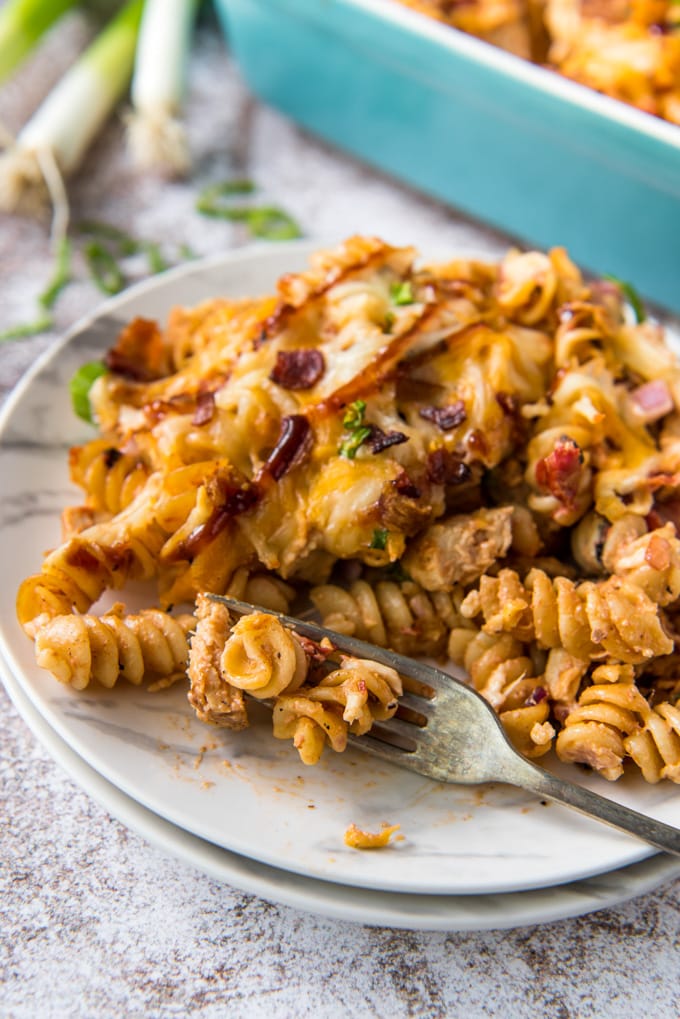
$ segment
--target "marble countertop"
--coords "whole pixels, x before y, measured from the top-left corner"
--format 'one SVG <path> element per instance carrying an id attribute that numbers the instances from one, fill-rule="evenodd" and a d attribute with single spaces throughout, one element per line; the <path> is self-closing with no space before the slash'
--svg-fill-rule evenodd
<path id="1" fill-rule="evenodd" d="M 262 900 L 219 883 L 154 848 L 109 815 L 67 777 L 20 718 L 4 691 L 0 691 L 4 720 L 0 742 L 2 834 L 0 841 L 0 1011 L 13 1019 L 41 1017 L 174 1016 L 339 1016 L 414 1017 L 466 1016 L 630 1017 L 645 1014 L 661 1019 L 675 1019 L 680 1013 L 680 881 L 617 907 L 557 923 L 486 934 L 411 932 L 333 921 Z M 194 210 L 195 193 L 202 184 L 238 175 L 253 178 L 265 199 L 290 211 L 308 236 L 334 240 L 357 229 L 432 248 L 470 244 L 494 256 L 509 242 L 313 140 L 250 96 L 218 35 L 202 31 L 192 67 L 187 115 L 195 168 L 191 183 L 167 183 L 132 172 L 122 153 L 122 124 L 115 120 L 94 147 L 71 189 L 73 218 L 110 221 L 137 235 L 161 242 L 169 254 L 185 243 L 200 255 L 218 252 L 244 243 L 242 226 L 201 218 Z M 8 216 L 0 221 L 0 304 L 3 326 L 33 318 L 36 298 L 51 270 L 46 225 Z M 78 45 L 84 28 L 72 17 L 0 96 L 0 122 L 15 131 Z M 81 315 L 96 307 L 101 297 L 78 264 L 79 279 L 65 291 L 56 308 L 54 332 L 0 347 L 0 393 L 7 394 L 34 359 Z M 147 269 L 142 261 L 130 265 L 131 278 L 141 277 Z"/>

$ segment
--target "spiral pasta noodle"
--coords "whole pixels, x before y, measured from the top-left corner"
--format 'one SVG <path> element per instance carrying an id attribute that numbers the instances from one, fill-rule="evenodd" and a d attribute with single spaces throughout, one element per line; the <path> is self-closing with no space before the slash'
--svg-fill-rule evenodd
<path id="1" fill-rule="evenodd" d="M 549 720 L 550 706 L 543 680 L 533 674 L 534 664 L 518 640 L 506 633 L 492 635 L 479 631 L 457 628 L 451 631 L 449 642 L 449 654 L 452 660 L 467 671 L 474 687 L 496 710 L 511 741 L 525 756 L 540 757 L 551 749 L 555 731 Z"/>
<path id="2" fill-rule="evenodd" d="M 56 616 L 43 626 L 37 636 L 35 646 L 37 665 L 48 670 L 61 682 L 81 691 L 94 682 L 111 689 L 121 678 L 137 686 L 145 679 L 153 679 L 166 685 L 185 674 L 189 654 L 188 635 L 194 625 L 194 615 L 185 614 L 174 617 L 158 609 L 144 609 L 140 613 L 125 615 L 123 606 L 119 603 L 101 616 L 72 614 Z"/>
<path id="3" fill-rule="evenodd" d="M 482 615 L 484 631 L 491 634 L 505 632 L 524 642 L 535 641 L 541 649 L 562 648 L 575 657 L 585 661 L 597 660 L 610 656 L 622 662 L 641 663 L 671 652 L 674 644 L 662 627 L 658 606 L 643 590 L 630 581 L 614 575 L 603 581 L 576 584 L 565 577 L 551 578 L 540 569 L 530 570 L 523 583 L 513 570 L 501 570 L 497 577 L 482 576 L 478 589 L 469 592 L 460 610 L 469 619 Z"/>
<path id="4" fill-rule="evenodd" d="M 603 678 L 602 670 L 596 669 L 593 674 L 594 683 L 583 691 L 575 708 L 568 715 L 556 742 L 556 751 L 561 760 L 587 764 L 610 781 L 620 778 L 626 758 L 632 759 L 647 782 L 655 783 L 665 778 L 680 783 L 680 708 L 667 702 L 651 707 L 632 681 L 632 674 L 623 675 L 620 682 L 597 682 Z"/>
<path id="5" fill-rule="evenodd" d="M 114 515 L 127 507 L 140 492 L 147 480 L 150 470 L 141 458 L 123 452 L 103 438 L 93 440 L 85 445 L 72 448 L 69 455 L 69 460 L 71 480 L 85 490 L 88 507 Z"/>
<path id="6" fill-rule="evenodd" d="M 343 634 L 357 637 L 383 647 L 389 647 L 402 654 L 419 654 L 440 655 L 445 648 L 448 632 L 461 618 L 459 608 L 461 592 L 428 592 L 412 581 L 379 581 L 373 585 L 362 579 L 351 582 L 348 588 L 330 584 L 317 586 L 311 589 L 310 598 L 320 613 L 322 625 Z"/>
<path id="7" fill-rule="evenodd" d="M 343 656 L 335 669 L 319 671 L 319 665 L 332 655 L 334 647 L 315 644 L 300 637 L 270 614 L 255 611 L 233 622 L 225 604 L 203 597 L 198 600 L 197 624 L 189 673 L 192 683 L 190 700 L 203 720 L 230 727 L 241 727 L 247 717 L 242 693 L 259 700 L 273 700 L 273 731 L 276 738 L 292 739 L 304 764 L 317 763 L 325 744 L 338 752 L 345 749 L 349 732 L 359 735 L 369 731 L 375 720 L 384 720 L 395 713 L 402 690 L 401 679 L 395 671 L 372 661 Z"/>

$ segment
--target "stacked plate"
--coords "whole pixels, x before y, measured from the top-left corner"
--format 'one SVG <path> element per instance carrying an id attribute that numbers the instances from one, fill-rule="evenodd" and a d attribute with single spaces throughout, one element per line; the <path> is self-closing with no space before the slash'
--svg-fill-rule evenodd
<path id="1" fill-rule="evenodd" d="M 423 929 L 488 929 L 548 921 L 611 905 L 649 889 L 680 872 L 680 862 L 590 820 L 506 786 L 444 787 L 352 751 L 337 756 L 328 751 L 318 767 L 304 768 L 290 744 L 274 741 L 266 711 L 254 712 L 253 727 L 240 734 L 226 733 L 198 723 L 179 686 L 153 694 L 128 686 L 77 693 L 35 667 L 32 647 L 15 622 L 14 593 L 24 577 L 39 570 L 42 552 L 60 542 L 59 510 L 79 501 L 67 478 L 67 448 L 92 436 L 71 412 L 67 381 L 83 362 L 100 358 L 120 327 L 136 316 L 164 319 L 173 304 L 190 305 L 216 295 L 239 296 L 268 292 L 279 275 L 304 264 L 310 245 L 295 244 L 233 254 L 178 270 L 136 288 L 106 304 L 99 315 L 81 325 L 33 369 L 7 406 L 1 428 L 0 558 L 6 580 L 0 592 L 0 642 L 4 680 L 12 699 L 41 742 L 78 782 L 118 818 L 156 844 L 216 878 L 269 899 L 332 916 L 367 923 Z M 673 785 L 648 786 L 631 778 L 605 789 L 606 794 L 669 823 L 680 825 L 680 799 Z M 343 834 L 351 822 L 366 830 L 379 830 L 382 823 L 399 824 L 403 839 L 378 852 L 359 852 L 344 845 Z M 603 792 L 602 781 L 565 768 L 561 774 Z M 131 610 L 152 602 L 154 594 L 136 590 L 126 601 Z"/>

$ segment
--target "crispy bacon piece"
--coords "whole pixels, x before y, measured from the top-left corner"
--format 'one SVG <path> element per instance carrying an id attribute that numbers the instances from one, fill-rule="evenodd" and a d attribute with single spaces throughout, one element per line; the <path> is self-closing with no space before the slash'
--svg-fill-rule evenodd
<path id="1" fill-rule="evenodd" d="M 556 443 L 552 452 L 537 462 L 535 472 L 536 480 L 539 487 L 549 492 L 563 505 L 569 508 L 573 507 L 577 496 L 582 475 L 584 460 L 583 453 L 580 447 L 574 440 L 567 436 L 562 436 Z"/>
<path id="2" fill-rule="evenodd" d="M 471 468 L 462 460 L 454 454 L 443 448 L 438 448 L 428 454 L 427 463 L 427 477 L 432 483 L 440 485 L 444 484 L 455 485 L 462 484 L 470 480 L 472 476 Z"/>
<path id="3" fill-rule="evenodd" d="M 465 406 L 462 400 L 458 400 L 450 404 L 442 407 L 432 406 L 425 406 L 419 409 L 419 413 L 420 417 L 434 424 L 442 431 L 448 431 L 457 427 L 465 421 L 467 416 Z"/>
<path id="4" fill-rule="evenodd" d="M 396 431 L 385 432 L 377 426 L 371 425 L 371 435 L 365 441 L 374 455 L 392 446 L 404 443 L 408 441 L 408 437 L 402 432 Z"/>
<path id="5" fill-rule="evenodd" d="M 275 447 L 260 471 L 260 478 L 267 474 L 277 482 L 292 467 L 301 462 L 308 453 L 313 441 L 312 431 L 308 420 L 304 415 L 294 414 L 282 418 L 280 434 Z"/>
<path id="6" fill-rule="evenodd" d="M 325 368 L 325 363 L 322 353 L 318 350 L 313 348 L 305 349 L 283 350 L 278 351 L 275 365 L 270 375 L 270 379 L 283 388 L 290 390 L 305 390 L 314 386 L 324 374 Z"/>
<path id="7" fill-rule="evenodd" d="M 162 378 L 170 372 L 170 365 L 160 329 L 156 321 L 137 317 L 120 332 L 115 344 L 108 352 L 105 358 L 106 366 L 111 372 L 137 382 L 148 382 Z"/>
<path id="8" fill-rule="evenodd" d="M 203 392 L 198 397 L 195 411 L 192 420 L 192 424 L 199 426 L 209 423 L 213 418 L 215 410 L 215 401 L 213 392 Z"/>

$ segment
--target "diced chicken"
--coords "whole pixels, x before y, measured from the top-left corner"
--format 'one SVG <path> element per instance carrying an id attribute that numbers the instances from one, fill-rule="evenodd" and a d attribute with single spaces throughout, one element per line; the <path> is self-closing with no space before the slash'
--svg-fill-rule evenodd
<path id="1" fill-rule="evenodd" d="M 455 516 L 431 526 L 413 542 L 403 560 L 404 567 L 415 581 L 427 590 L 433 591 L 450 589 L 453 584 L 467 584 L 474 581 L 507 552 L 512 540 L 512 526 L 513 508 L 509 506 L 490 509 L 481 509 L 472 514 Z"/>
<path id="2" fill-rule="evenodd" d="M 196 615 L 198 621 L 195 634 L 192 638 L 188 673 L 191 684 L 188 699 L 201 721 L 236 730 L 247 728 L 248 720 L 242 691 L 232 686 L 221 677 L 220 659 L 231 628 L 231 622 L 227 608 L 223 604 L 198 594 Z"/>

